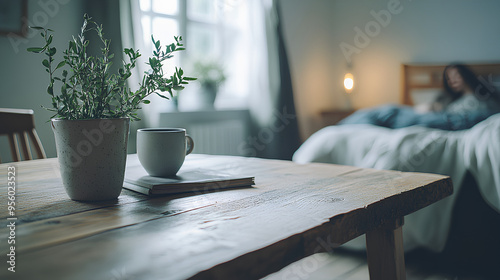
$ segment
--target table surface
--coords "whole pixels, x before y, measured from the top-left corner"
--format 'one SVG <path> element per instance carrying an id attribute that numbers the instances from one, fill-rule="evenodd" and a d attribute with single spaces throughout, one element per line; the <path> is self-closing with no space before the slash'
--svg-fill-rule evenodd
<path id="1" fill-rule="evenodd" d="M 256 279 L 269 274 L 303 257 L 319 252 L 328 251 L 387 222 L 393 221 L 452 194 L 452 185 L 449 177 L 440 175 L 378 170 L 319 163 L 299 165 L 292 162 L 239 157 L 195 155 L 185 158 L 201 167 L 255 175 L 255 186 L 200 193 L 191 193 L 159 197 L 149 197 L 124 189 L 117 201 L 88 203 L 72 201 L 67 196 L 61 181 L 57 159 L 46 159 L 4 164 L 0 165 L 0 196 L 3 205 L 0 216 L 5 222 L 9 217 L 7 210 L 7 173 L 9 166 L 15 167 L 16 196 L 15 223 L 16 273 L 9 272 L 6 265 L 7 241 L 12 232 L 4 225 L 0 230 L 2 264 L 0 279 Z M 137 155 L 129 155 L 128 164 L 137 164 Z"/>

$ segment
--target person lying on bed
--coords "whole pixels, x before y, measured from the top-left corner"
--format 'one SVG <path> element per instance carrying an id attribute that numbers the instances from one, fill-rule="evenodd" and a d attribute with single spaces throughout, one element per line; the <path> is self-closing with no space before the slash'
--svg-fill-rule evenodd
<path id="1" fill-rule="evenodd" d="M 500 95 L 494 87 L 479 80 L 472 70 L 468 67 L 462 64 L 451 64 L 446 67 L 443 73 L 443 84 L 444 92 L 432 103 L 425 106 L 419 106 L 414 108 L 409 106 L 393 105 L 388 105 L 379 107 L 360 110 L 340 122 L 339 125 L 350 124 L 371 124 L 391 128 L 400 128 L 415 125 L 417 125 L 446 130 L 460 130 L 467 129 L 494 114 L 500 112 Z"/>

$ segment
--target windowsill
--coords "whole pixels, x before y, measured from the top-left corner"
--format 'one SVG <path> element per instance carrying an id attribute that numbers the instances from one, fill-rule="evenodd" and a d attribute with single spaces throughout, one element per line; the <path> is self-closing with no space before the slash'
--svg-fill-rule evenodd
<path id="1" fill-rule="evenodd" d="M 231 95 L 224 91 L 219 92 L 215 101 L 214 105 L 215 109 L 210 109 L 206 102 L 210 102 L 204 95 L 199 89 L 195 87 L 196 85 L 191 88 L 187 88 L 180 93 L 179 92 L 179 97 L 178 108 L 173 107 L 175 106 L 170 106 L 168 111 L 173 111 L 177 110 L 181 112 L 208 111 L 213 110 L 217 111 L 238 110 L 244 110 L 248 108 L 248 102 L 247 98 L 235 94 Z"/>
<path id="2" fill-rule="evenodd" d="M 159 125 L 161 126 L 165 124 L 176 123 L 198 123 L 218 121 L 236 119 L 242 119 L 247 120 L 249 117 L 249 109 L 220 109 L 208 110 L 204 110 L 186 111 L 181 111 L 161 112 L 159 118 Z"/>

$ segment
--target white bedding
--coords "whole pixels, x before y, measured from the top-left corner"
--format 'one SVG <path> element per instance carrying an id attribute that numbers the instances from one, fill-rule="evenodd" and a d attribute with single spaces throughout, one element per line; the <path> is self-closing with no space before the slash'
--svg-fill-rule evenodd
<path id="1" fill-rule="evenodd" d="M 467 170 L 472 173 L 478 184 L 481 194 L 488 204 L 500 213 L 500 114 L 496 114 L 467 130 L 459 131 L 446 131 L 415 126 L 398 129 L 391 129 L 369 125 L 346 125 L 326 127 L 312 135 L 294 154 L 293 160 L 298 163 L 317 162 L 341 164 L 369 168 L 422 172 L 449 175 L 452 179 L 454 186 L 454 194 L 458 193 Z M 434 251 L 443 251 L 450 226 L 452 209 L 457 195 L 453 195 L 445 199 L 405 217 L 405 224 L 403 228 L 403 237 L 405 250 L 410 250 L 416 247 L 425 247 Z M 345 246 L 357 249 L 364 249 L 364 239 L 358 239 L 351 241 Z"/>

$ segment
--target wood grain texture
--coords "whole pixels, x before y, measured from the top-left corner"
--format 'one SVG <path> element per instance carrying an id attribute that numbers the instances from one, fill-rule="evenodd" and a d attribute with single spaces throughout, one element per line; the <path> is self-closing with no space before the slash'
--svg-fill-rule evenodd
<path id="1" fill-rule="evenodd" d="M 16 135 L 12 133 L 7 135 L 11 151 L 11 154 L 13 161 L 20 161 L 20 157 L 18 145 L 16 138 Z"/>
<path id="2" fill-rule="evenodd" d="M 303 257 L 319 252 L 328 251 L 353 238 L 375 229 L 382 224 L 402 217 L 451 194 L 452 185 L 449 177 L 439 175 L 377 170 L 327 164 L 314 164 L 300 165 L 285 161 L 223 156 L 189 155 L 185 164 L 194 164 L 200 167 L 253 174 L 257 182 L 254 187 L 233 189 L 216 192 L 204 192 L 152 198 L 124 190 L 118 200 L 91 204 L 71 201 L 65 195 L 58 171 L 56 158 L 16 163 L 19 208 L 16 213 L 19 220 L 16 246 L 23 264 L 15 275 L 21 279 L 179 279 L 254 279 L 266 276 Z M 0 166 L 0 196 L 5 200 L 7 163 Z M 137 157 L 130 154 L 127 165 L 138 164 Z M 0 231 L 0 240 L 5 240 L 9 230 L 3 227 Z M 0 270 L 0 279 L 7 275 L 5 270 Z M 6 217 L 8 213 L 1 212 L 1 217 Z"/>
<path id="3" fill-rule="evenodd" d="M 8 137 L 9 143 L 11 149 L 12 161 L 16 162 L 21 160 L 19 145 L 16 136 L 20 142 L 24 160 L 31 160 L 32 156 L 30 147 L 36 150 L 38 158 L 47 158 L 40 140 L 36 134 L 34 116 L 33 110 L 29 109 L 0 108 L 0 123 L 2 124 L 0 127 L 0 135 L 5 135 Z M 30 146 L 28 136 L 28 134 L 32 141 Z"/>
<path id="4" fill-rule="evenodd" d="M 413 101 L 412 92 L 414 95 L 416 89 L 429 89 L 437 91 L 441 91 L 443 86 L 443 74 L 444 70 L 447 65 L 431 64 L 401 64 L 401 104 L 412 106 L 415 105 Z M 476 63 L 467 63 L 466 64 L 481 81 L 483 78 L 486 83 L 492 83 L 492 81 L 496 81 L 500 75 L 500 63 Z"/>
<path id="5" fill-rule="evenodd" d="M 37 154 L 38 158 L 42 159 L 46 158 L 46 156 L 43 146 L 35 129 L 33 128 L 34 129 L 30 130 L 27 132 L 32 142 L 33 143 L 34 143 L 33 147 L 35 150 Z"/>
<path id="6" fill-rule="evenodd" d="M 321 123 L 323 127 L 326 126 L 335 125 L 343 119 L 355 112 L 355 110 L 343 110 L 335 109 L 333 110 L 329 110 L 321 111 L 319 114 L 321 119 Z"/>
<path id="7" fill-rule="evenodd" d="M 28 144 L 28 140 L 26 132 L 22 132 L 24 133 L 19 133 L 19 138 L 21 145 L 21 149 L 23 154 L 23 158 L 26 160 L 32 160 L 31 150 L 29 148 Z"/>
<path id="8" fill-rule="evenodd" d="M 367 253 L 370 279 L 374 280 L 378 279 L 383 280 L 402 280 L 406 279 L 402 230 L 402 218 L 383 225 L 366 233 Z"/>

